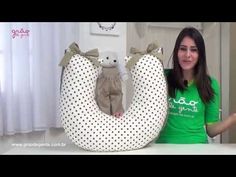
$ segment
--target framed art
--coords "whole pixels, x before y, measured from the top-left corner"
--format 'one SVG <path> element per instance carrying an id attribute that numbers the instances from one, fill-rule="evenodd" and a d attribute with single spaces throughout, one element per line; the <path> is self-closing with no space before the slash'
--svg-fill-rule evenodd
<path id="1" fill-rule="evenodd" d="M 120 35 L 120 31 L 119 26 L 117 22 L 93 22 L 91 23 L 90 24 L 90 30 L 91 34 L 96 35 L 105 35 L 118 36 Z"/>

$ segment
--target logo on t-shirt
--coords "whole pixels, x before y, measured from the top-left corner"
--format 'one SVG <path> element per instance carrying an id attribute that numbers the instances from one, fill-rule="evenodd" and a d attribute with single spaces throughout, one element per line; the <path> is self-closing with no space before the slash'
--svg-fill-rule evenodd
<path id="1" fill-rule="evenodd" d="M 196 106 L 198 103 L 198 101 L 197 101 L 192 100 L 188 101 L 187 102 L 185 97 L 180 97 L 179 99 L 169 98 L 169 107 L 173 112 L 180 114 L 184 113 L 185 114 L 190 114 L 198 112 L 197 106 Z"/>

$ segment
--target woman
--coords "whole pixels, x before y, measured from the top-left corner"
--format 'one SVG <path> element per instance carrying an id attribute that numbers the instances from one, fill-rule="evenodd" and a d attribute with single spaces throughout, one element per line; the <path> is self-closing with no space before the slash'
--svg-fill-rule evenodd
<path id="1" fill-rule="evenodd" d="M 169 102 L 169 111 L 167 121 L 155 143 L 175 143 L 180 144 L 205 143 L 209 142 L 207 136 L 213 137 L 221 133 L 230 127 L 231 125 L 236 124 L 236 115 L 235 113 L 231 115 L 224 121 L 220 121 L 219 117 L 220 97 L 220 91 L 218 81 L 207 74 L 207 68 L 204 39 L 198 30 L 188 26 L 181 31 L 177 38 L 173 52 L 173 69 L 166 71 L 166 75 L 168 84 Z"/>

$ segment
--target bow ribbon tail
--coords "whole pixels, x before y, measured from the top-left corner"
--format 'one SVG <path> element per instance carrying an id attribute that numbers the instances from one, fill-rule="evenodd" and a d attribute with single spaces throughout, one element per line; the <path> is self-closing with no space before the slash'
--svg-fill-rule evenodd
<path id="1" fill-rule="evenodd" d="M 61 71 L 60 84 L 60 92 L 61 94 L 62 85 L 64 72 L 65 67 L 63 66 Z"/>
<path id="2" fill-rule="evenodd" d="M 155 55 L 156 57 L 162 61 L 163 61 L 163 54 L 159 53 Z"/>
<path id="3" fill-rule="evenodd" d="M 133 54 L 141 53 L 141 51 L 136 48 L 132 47 L 130 49 L 130 53 Z"/>
<path id="4" fill-rule="evenodd" d="M 66 52 L 64 56 L 59 64 L 59 66 L 65 66 L 63 67 L 67 66 L 70 60 L 73 55 L 74 54 L 70 52 Z"/>
<path id="5" fill-rule="evenodd" d="M 99 57 L 99 54 L 98 49 L 94 49 L 87 51 L 85 54 L 85 56 L 98 57 Z"/>
<path id="6" fill-rule="evenodd" d="M 157 42 L 152 42 L 154 43 L 150 43 L 147 48 L 146 50 L 148 54 L 149 53 L 150 53 L 155 50 L 159 48 L 159 46 Z"/>
<path id="7" fill-rule="evenodd" d="M 101 65 L 97 59 L 97 58 L 87 56 L 86 58 L 90 60 L 94 65 L 98 67 L 101 66 Z"/>
<path id="8" fill-rule="evenodd" d="M 139 49 L 132 47 L 130 49 L 130 53 L 135 55 L 127 62 L 126 67 L 126 68 L 130 70 L 139 60 L 142 56 L 143 55 L 146 53 L 144 51 L 140 51 Z"/>
<path id="9" fill-rule="evenodd" d="M 150 54 L 162 61 L 163 59 L 163 54 L 162 53 L 152 52 Z"/>
<path id="10" fill-rule="evenodd" d="M 99 64 L 97 57 L 99 57 L 99 54 L 98 49 L 93 49 L 89 51 L 85 52 L 87 53 L 82 53 L 80 54 L 90 60 L 93 64 L 99 67 L 100 66 L 100 62 Z"/>
<path id="11" fill-rule="evenodd" d="M 143 55 L 138 54 L 134 55 L 128 62 L 127 61 L 126 68 L 130 70 L 139 60 L 142 56 Z"/>
<path id="12" fill-rule="evenodd" d="M 80 53 L 81 52 L 79 47 L 77 43 L 73 42 L 74 43 L 70 44 L 69 49 L 71 50 L 75 53 Z"/>

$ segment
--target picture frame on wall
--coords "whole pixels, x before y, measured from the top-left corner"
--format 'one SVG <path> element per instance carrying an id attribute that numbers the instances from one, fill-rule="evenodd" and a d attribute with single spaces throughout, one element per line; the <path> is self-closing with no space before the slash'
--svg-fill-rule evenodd
<path id="1" fill-rule="evenodd" d="M 120 28 L 117 22 L 94 22 L 90 23 L 90 33 L 94 35 L 102 35 L 115 36 L 119 36 L 120 34 Z"/>

